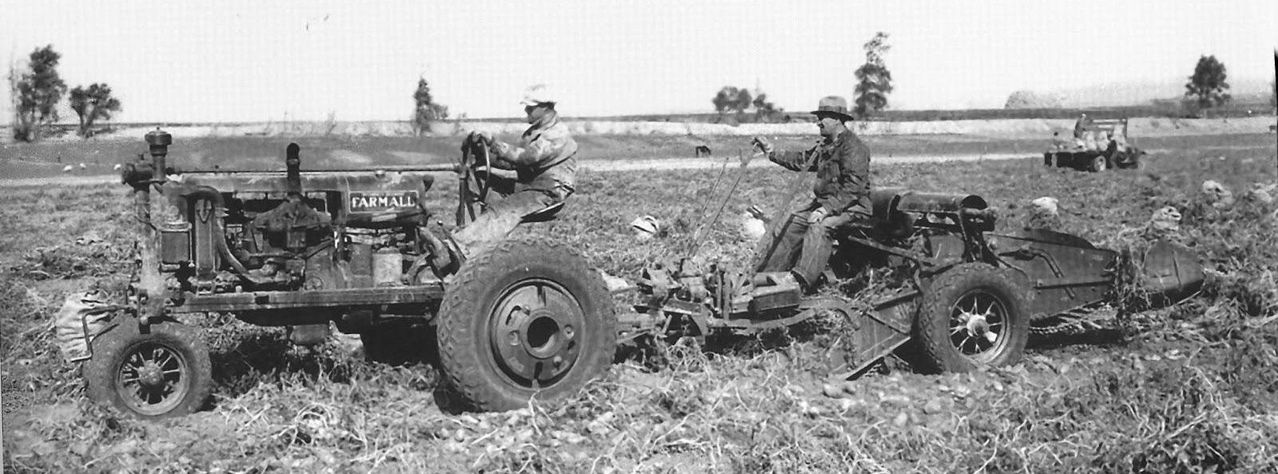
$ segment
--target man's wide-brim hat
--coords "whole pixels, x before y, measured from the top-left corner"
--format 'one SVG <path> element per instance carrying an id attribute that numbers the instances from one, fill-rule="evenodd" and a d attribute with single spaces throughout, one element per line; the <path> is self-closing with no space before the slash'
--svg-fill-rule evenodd
<path id="1" fill-rule="evenodd" d="M 842 97 L 838 96 L 826 96 L 820 100 L 817 109 L 811 112 L 819 118 L 824 114 L 837 117 L 843 121 L 850 121 L 855 119 L 849 113 L 846 100 Z"/>
<path id="2" fill-rule="evenodd" d="M 520 103 L 526 106 L 532 106 L 544 104 L 553 104 L 558 102 L 556 95 L 551 87 L 545 84 L 535 84 L 526 89 Z"/>

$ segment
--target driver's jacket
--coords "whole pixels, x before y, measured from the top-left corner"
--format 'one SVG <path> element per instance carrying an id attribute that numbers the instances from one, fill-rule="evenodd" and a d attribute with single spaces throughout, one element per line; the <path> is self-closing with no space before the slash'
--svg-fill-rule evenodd
<path id="1" fill-rule="evenodd" d="M 870 156 L 868 147 L 850 130 L 845 130 L 833 139 L 825 139 L 805 151 L 774 151 L 768 155 L 770 160 L 791 170 L 816 172 L 816 181 L 814 185 L 815 204 L 825 208 L 829 215 L 836 216 L 846 212 L 863 217 L 871 214 L 872 205 L 870 198 L 870 174 L 869 170 Z"/>
<path id="2" fill-rule="evenodd" d="M 559 121 L 556 113 L 552 111 L 525 131 L 517 145 L 496 142 L 493 147 L 494 159 L 493 167 L 517 171 L 518 190 L 535 190 L 549 193 L 560 202 L 574 191 L 577 162 L 575 155 L 578 148 L 576 141 L 572 138 L 566 125 Z"/>

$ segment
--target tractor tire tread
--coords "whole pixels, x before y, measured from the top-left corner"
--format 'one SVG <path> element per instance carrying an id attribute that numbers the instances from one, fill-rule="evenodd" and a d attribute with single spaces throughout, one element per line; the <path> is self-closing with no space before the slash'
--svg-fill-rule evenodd
<path id="1" fill-rule="evenodd" d="M 965 287 L 984 286 L 1006 293 L 1002 298 L 1010 297 L 1013 301 L 1005 301 L 1011 314 L 1011 329 L 1009 345 L 990 365 L 1010 365 L 1020 360 L 1029 335 L 1029 303 L 1033 293 L 1014 282 L 1008 271 L 999 269 L 983 263 L 966 263 L 957 266 L 935 277 L 926 287 L 914 330 L 921 356 L 917 362 L 921 371 L 928 373 L 965 372 L 973 370 L 976 366 L 973 361 L 957 353 L 948 337 L 950 307 L 954 304 L 953 299 L 959 296 Z"/>
<path id="2" fill-rule="evenodd" d="M 498 411 L 518 408 L 527 404 L 527 397 L 495 389 L 482 372 L 484 362 L 481 358 L 478 340 L 485 334 L 476 334 L 468 318 L 482 312 L 488 302 L 476 301 L 476 288 L 483 288 L 483 284 L 495 280 L 496 274 L 505 271 L 503 265 L 516 262 L 501 262 L 505 257 L 517 260 L 534 257 L 561 268 L 567 268 L 569 273 L 584 273 L 589 281 L 586 295 L 576 295 L 580 300 L 607 303 L 596 309 L 599 314 L 599 349 L 593 353 L 583 352 L 575 370 L 606 372 L 615 353 L 616 317 L 610 294 L 596 269 L 589 265 L 581 253 L 561 242 L 542 239 L 515 239 L 502 242 L 468 260 L 449 284 L 439 310 L 437 333 L 440 361 L 448 383 L 472 407 L 481 411 Z M 585 379 L 592 378 L 598 374 L 586 373 Z"/>
<path id="3" fill-rule="evenodd" d="M 89 399 L 97 403 L 113 407 L 123 413 L 146 419 L 158 419 L 182 416 L 197 411 L 205 406 L 212 392 L 212 366 L 207 343 L 198 328 L 180 323 L 168 321 L 151 325 L 149 334 L 140 334 L 137 320 L 131 317 L 122 317 L 113 326 L 92 340 L 92 357 L 82 365 L 81 369 Z M 167 412 L 155 415 L 146 415 L 130 410 L 116 392 L 114 381 L 120 360 L 126 351 L 148 339 L 158 339 L 184 353 L 189 370 L 190 384 L 186 398 Z"/>

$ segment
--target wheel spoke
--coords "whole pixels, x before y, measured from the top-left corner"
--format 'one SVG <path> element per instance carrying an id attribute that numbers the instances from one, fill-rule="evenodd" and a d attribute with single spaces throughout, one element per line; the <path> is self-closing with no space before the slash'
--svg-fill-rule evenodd
<path id="1" fill-rule="evenodd" d="M 163 360 L 157 364 L 160 368 L 169 367 L 171 363 L 178 364 L 177 358 L 175 354 L 166 350 L 162 355 Z"/>

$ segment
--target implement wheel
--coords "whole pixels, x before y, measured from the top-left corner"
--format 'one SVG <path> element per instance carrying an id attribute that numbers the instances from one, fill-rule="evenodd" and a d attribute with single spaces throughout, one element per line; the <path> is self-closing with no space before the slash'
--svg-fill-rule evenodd
<path id="1" fill-rule="evenodd" d="M 560 244 L 530 240 L 504 242 L 466 262 L 448 287 L 438 315 L 437 334 L 442 368 L 455 391 L 476 409 L 488 411 L 508 410 L 526 406 L 530 398 L 553 400 L 568 396 L 607 370 L 615 353 L 616 321 L 611 297 L 599 273 L 590 267 L 583 257 Z"/>
<path id="2" fill-rule="evenodd" d="M 180 416 L 194 412 L 203 407 L 211 392 L 212 382 L 210 357 L 206 343 L 196 328 L 173 322 L 166 322 L 150 325 L 148 333 L 141 333 L 136 319 L 125 317 L 119 323 L 94 339 L 92 343 L 92 358 L 82 366 L 82 370 L 88 386 L 88 395 L 93 401 L 112 406 L 122 412 L 145 419 L 156 419 Z"/>
<path id="3" fill-rule="evenodd" d="M 986 264 L 966 263 L 957 266 L 936 277 L 924 292 L 921 310 L 915 322 L 914 335 L 922 349 L 918 369 L 930 373 L 970 371 L 978 366 L 1001 366 L 1017 362 L 1021 357 L 1029 335 L 1029 292 L 1013 282 L 1008 273 Z"/>

